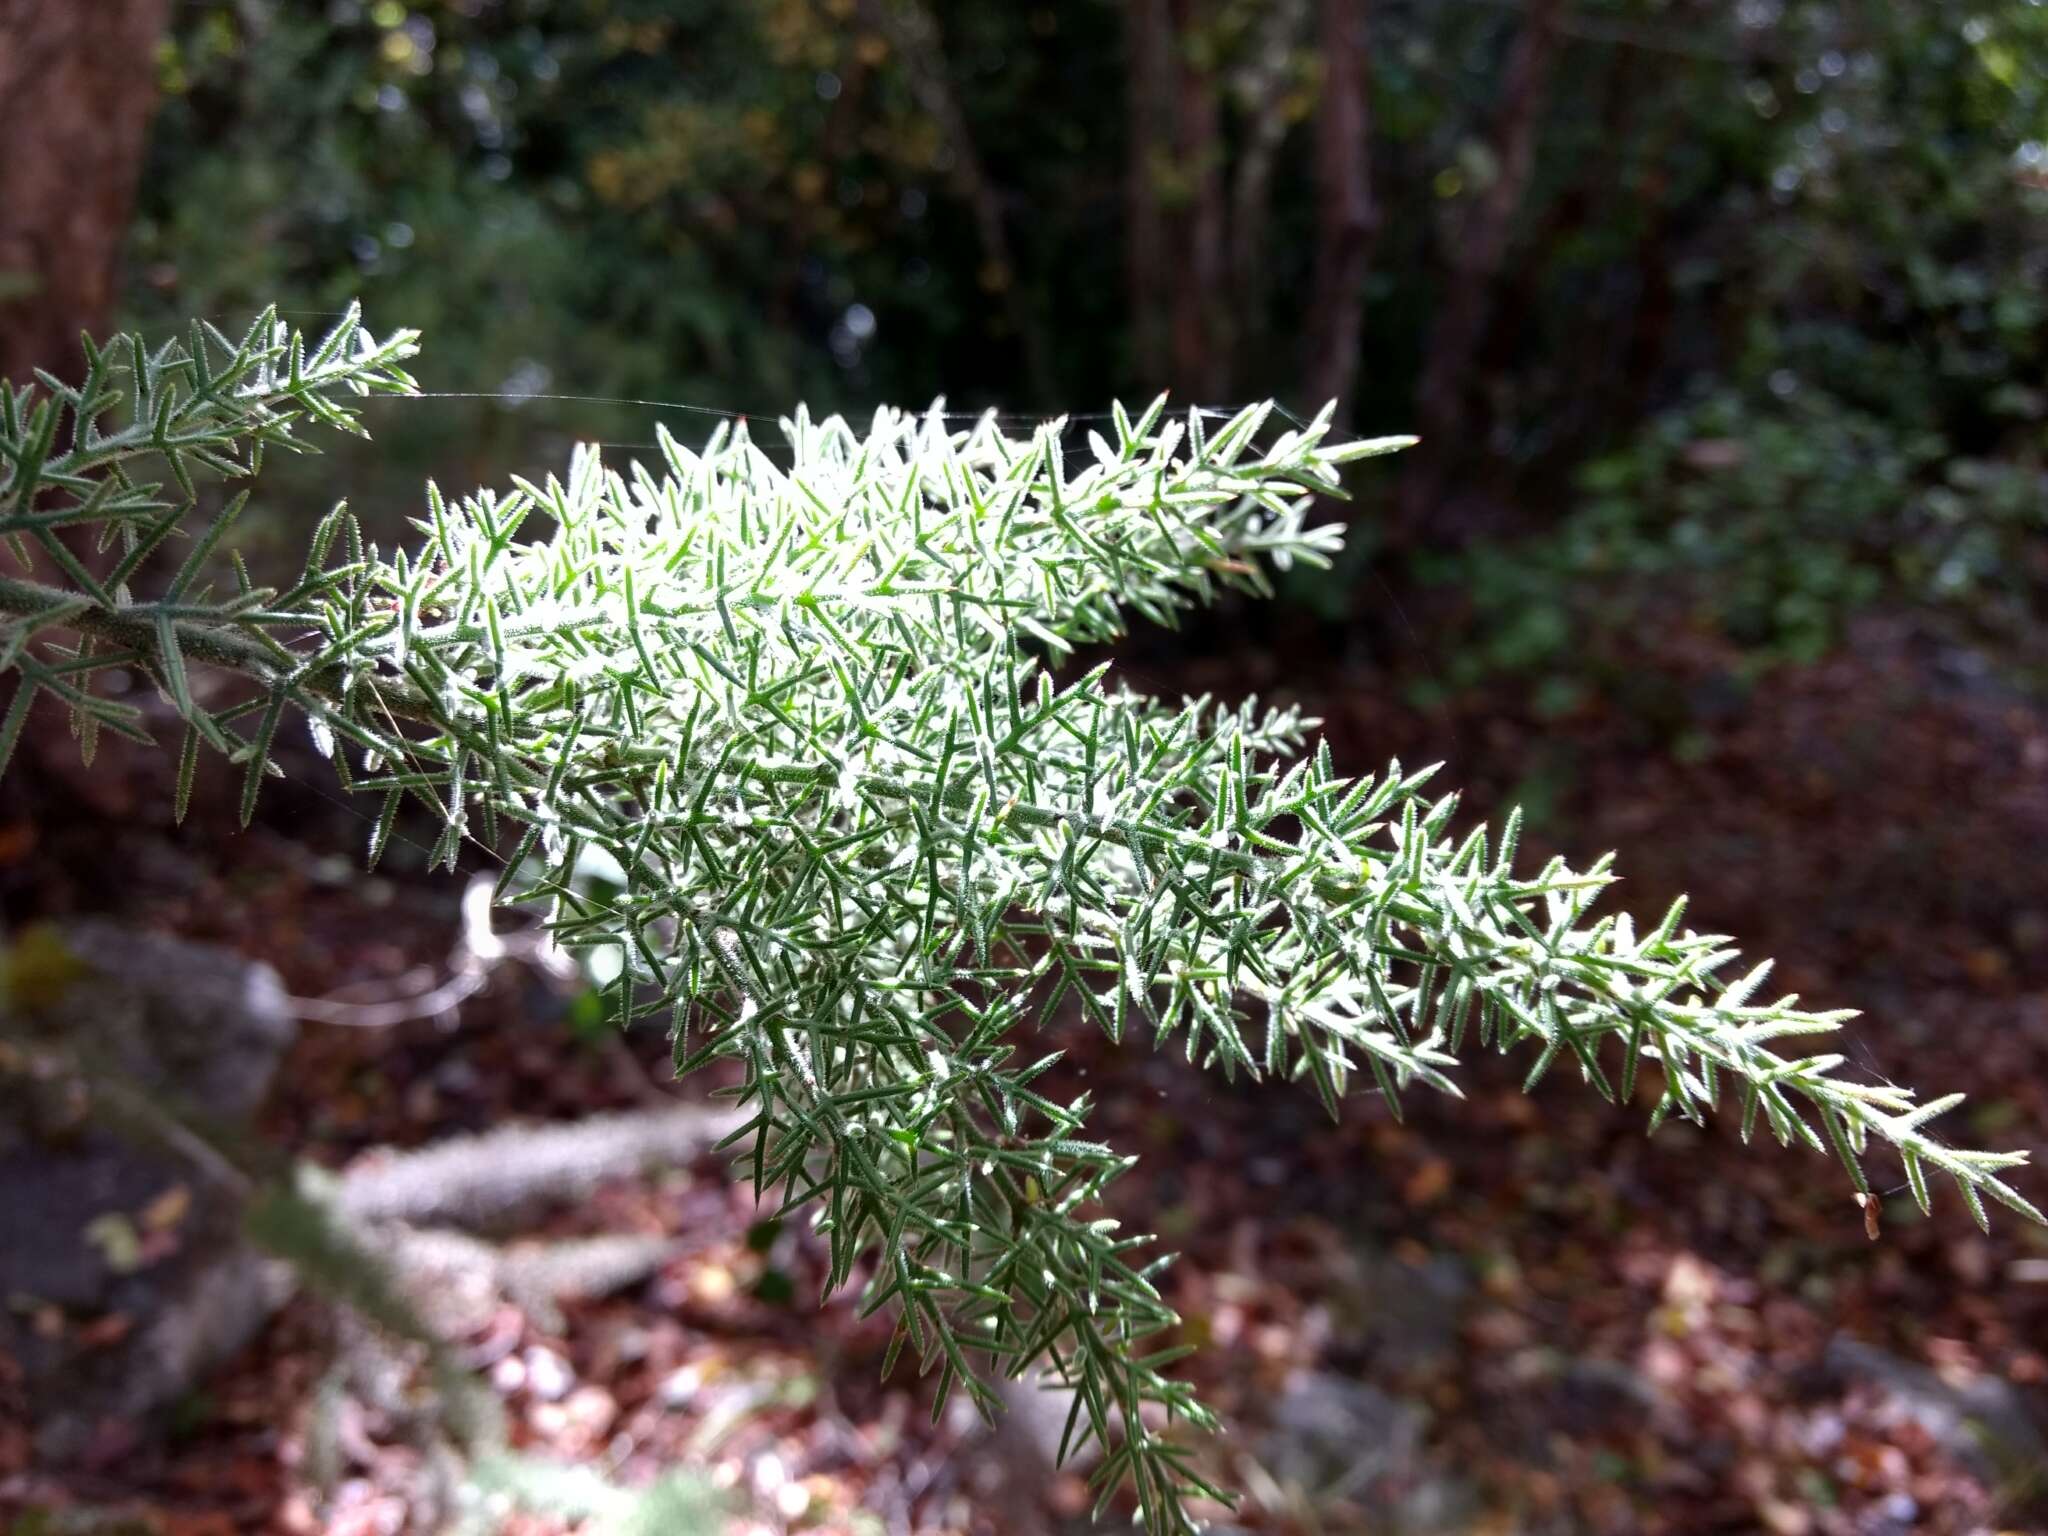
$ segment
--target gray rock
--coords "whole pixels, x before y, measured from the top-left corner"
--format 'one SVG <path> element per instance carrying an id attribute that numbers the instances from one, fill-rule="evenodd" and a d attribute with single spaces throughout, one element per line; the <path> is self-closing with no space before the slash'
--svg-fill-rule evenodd
<path id="1" fill-rule="evenodd" d="M 281 980 L 270 966 L 251 962 L 227 950 L 132 930 L 104 921 L 81 921 L 64 927 L 64 943 L 89 970 L 68 989 L 60 1008 L 69 1021 L 90 1021 L 93 1043 L 121 1072 L 139 1084 L 175 1098 L 187 1113 L 234 1122 L 248 1118 L 262 1103 L 278 1064 L 298 1031 Z"/>
<path id="2" fill-rule="evenodd" d="M 1354 1267 L 1330 1302 L 1340 1336 L 1363 1345 L 1370 1353 L 1374 1374 L 1384 1379 L 1412 1373 L 1434 1374 L 1462 1350 L 1461 1330 L 1474 1283 L 1467 1267 L 1452 1256 L 1433 1254 L 1420 1264 L 1410 1264 L 1387 1254 L 1361 1251 L 1354 1256 Z"/>
<path id="3" fill-rule="evenodd" d="M 1425 1407 L 1328 1372 L 1297 1372 L 1273 1405 L 1270 1425 L 1263 1438 L 1264 1462 L 1275 1478 L 1325 1502 L 1356 1498 L 1381 1483 L 1402 1478 L 1414 1470 L 1429 1415 Z"/>
<path id="4" fill-rule="evenodd" d="M 1571 1434 L 1603 1433 L 1650 1419 L 1669 1407 L 1664 1396 L 1644 1373 L 1620 1361 L 1583 1357 L 1562 1361 L 1555 1377 L 1548 1411 L 1554 1427 Z"/>
<path id="5" fill-rule="evenodd" d="M 1928 1368 L 1842 1335 L 1829 1342 L 1825 1357 L 1826 1368 L 1846 1378 L 1866 1380 L 1884 1388 L 1898 1404 L 1902 1413 L 1946 1450 L 1994 1486 L 2019 1478 L 2031 1483 L 2048 1463 L 2048 1444 L 2042 1426 L 2025 1397 L 2007 1381 L 1984 1375 L 1955 1384 Z"/>
<path id="6" fill-rule="evenodd" d="M 276 973 L 221 950 L 88 921 L 58 935 L 78 969 L 0 1022 L 0 1348 L 19 1362 L 39 1456 L 52 1462 L 115 1454 L 258 1331 L 289 1290 L 289 1276 L 243 1240 L 241 1197 L 193 1127 L 240 1135 L 297 1031 Z"/>
<path id="7" fill-rule="evenodd" d="M 994 1384 L 1004 1407 L 994 1434 L 1021 1442 L 1017 1454 L 1027 1457 L 1042 1477 L 1058 1467 L 1058 1454 L 1078 1394 L 1051 1371 L 1036 1367 L 1019 1380 L 999 1376 Z M 1083 1472 L 1100 1458 L 1101 1447 L 1091 1439 L 1068 1463 Z M 1087 1427 L 1085 1408 L 1075 1430 L 1077 1440 Z"/>
<path id="8" fill-rule="evenodd" d="M 1431 1416 L 1423 1404 L 1329 1372 L 1297 1372 L 1277 1399 L 1258 1443 L 1261 1462 L 1274 1479 L 1317 1511 L 1343 1505 L 1370 1510 L 1371 1528 L 1397 1536 L 1446 1536 L 1471 1530 L 1483 1505 L 1472 1485 L 1433 1466 L 1422 1444 Z"/>

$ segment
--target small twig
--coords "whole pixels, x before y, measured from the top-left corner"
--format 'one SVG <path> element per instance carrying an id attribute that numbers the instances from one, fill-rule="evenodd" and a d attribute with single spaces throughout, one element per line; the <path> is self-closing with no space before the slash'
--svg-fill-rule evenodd
<path id="1" fill-rule="evenodd" d="M 573 973 L 573 965 L 543 929 L 508 935 L 497 935 L 491 924 L 493 881 L 478 875 L 467 885 L 461 902 L 462 926 L 449 960 L 447 978 L 423 990 L 411 990 L 377 1001 L 349 1001 L 336 997 L 287 999 L 287 1006 L 302 1021 L 355 1028 L 386 1028 L 421 1019 L 453 1016 L 461 1003 L 480 992 L 497 966 L 508 958 L 526 962 L 556 978 Z"/>
<path id="2" fill-rule="evenodd" d="M 378 1003 L 355 1003 L 323 999 L 289 998 L 286 1003 L 297 1018 L 307 1022 L 353 1028 L 382 1029 L 417 1020 L 445 1017 L 455 1012 L 459 1005 L 482 989 L 488 977 L 488 970 L 475 965 L 455 971 L 446 981 L 422 993 Z"/>

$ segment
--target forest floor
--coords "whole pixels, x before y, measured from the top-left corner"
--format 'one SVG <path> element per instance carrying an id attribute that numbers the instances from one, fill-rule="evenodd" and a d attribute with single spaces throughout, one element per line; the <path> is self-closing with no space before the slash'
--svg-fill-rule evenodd
<path id="1" fill-rule="evenodd" d="M 1094 1092 L 1100 1135 L 1141 1160 L 1116 1189 L 1118 1212 L 1182 1254 L 1166 1285 L 1199 1351 L 1186 1366 L 1234 1428 L 1215 1464 L 1246 1499 L 1228 1522 L 1257 1531 L 1953 1533 L 2048 1530 L 2040 1439 L 1972 1436 L 1955 1405 L 1996 1401 L 2033 1415 L 2048 1384 L 2048 1236 L 2006 1218 L 1984 1237 L 1952 1198 L 1926 1219 L 1895 1189 L 1873 1243 L 1841 1170 L 1808 1154 L 1742 1145 L 1730 1124 L 1642 1133 L 1645 1113 L 1614 1110 L 1561 1069 L 1525 1098 L 1521 1062 L 1473 1061 L 1461 1103 L 1410 1094 L 1404 1123 L 1364 1096 L 1333 1126 L 1299 1089 L 1224 1084 L 1167 1055 L 1113 1047 L 1074 1028 L 1056 1090 Z M 1531 804 L 1530 854 L 1621 852 L 1625 900 L 1649 914 L 1690 890 L 1693 921 L 1781 959 L 1773 988 L 1864 1008 L 1853 1059 L 1926 1091 L 1971 1090 L 1959 1129 L 1980 1144 L 2040 1149 L 2048 1132 L 2048 716 L 1903 626 L 1872 623 L 1838 657 L 1731 698 L 1712 650 L 1667 657 L 1662 683 L 1681 744 L 1638 702 L 1544 721 L 1512 690 L 1426 715 L 1365 664 L 1292 669 L 1279 645 L 1135 670 L 1143 684 L 1300 698 L 1322 716 L 1340 762 L 1445 759 L 1473 815 Z M 1028 1533 L 1083 1524 L 1083 1482 L 1067 1472 L 1019 1488 L 1013 1460 L 903 1369 L 880 1381 L 888 1322 L 859 1320 L 847 1294 L 820 1305 L 821 1247 L 794 1227 L 763 1228 L 746 1189 L 712 1161 L 610 1186 L 547 1222 L 547 1232 L 674 1234 L 678 1253 L 642 1286 L 568 1307 L 552 1329 L 508 1303 L 464 1346 L 505 1401 L 520 1442 L 643 1481 L 679 1458 L 705 1470 L 747 1530 Z M 455 937 L 460 881 L 429 881 L 407 847 L 373 880 L 350 862 L 366 829 L 312 785 L 323 772 L 309 755 L 248 833 L 229 837 L 231 786 L 203 783 L 194 821 L 172 832 L 149 759 L 133 759 L 84 798 L 0 799 L 0 898 L 10 919 L 101 910 L 268 960 L 301 997 L 441 963 Z M 665 1040 L 582 1032 L 508 967 L 457 1018 L 366 1030 L 309 1024 L 277 1083 L 264 1125 L 280 1145 L 324 1165 L 520 1119 L 559 1120 L 670 1098 Z M 305 1408 L 328 1348 L 320 1308 L 300 1299 L 184 1413 L 173 1442 L 110 1442 L 98 1466 L 62 1479 L 36 1473 L 0 1433 L 0 1499 L 126 1505 L 164 1536 L 393 1536 L 407 1527 L 408 1455 L 367 1418 L 352 1427 L 346 1480 L 323 1502 L 303 1477 Z"/>

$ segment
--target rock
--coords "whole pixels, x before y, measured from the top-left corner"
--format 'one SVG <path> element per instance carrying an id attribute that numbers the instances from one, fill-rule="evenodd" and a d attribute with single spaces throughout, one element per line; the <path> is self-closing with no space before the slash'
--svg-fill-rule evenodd
<path id="1" fill-rule="evenodd" d="M 1547 1415 L 1553 1428 L 1571 1435 L 1601 1434 L 1650 1421 L 1669 1407 L 1665 1397 L 1644 1373 L 1623 1362 L 1588 1357 L 1565 1360 L 1556 1371 Z"/>
<path id="2" fill-rule="evenodd" d="M 1343 1503 L 1371 1511 L 1373 1529 L 1399 1536 L 1448 1536 L 1474 1530 L 1482 1505 L 1472 1485 L 1432 1468 L 1422 1446 L 1431 1415 L 1424 1405 L 1331 1372 L 1295 1372 L 1274 1404 L 1271 1420 L 1259 1439 L 1260 1460 L 1276 1481 L 1299 1494 L 1318 1512 Z"/>
<path id="3" fill-rule="evenodd" d="M 1015 1536 L 1048 1536 L 1065 1527 L 1056 1516 L 1061 1510 L 1063 1489 L 1070 1495 L 1081 1487 L 1080 1476 L 1101 1458 L 1101 1446 L 1091 1439 L 1069 1458 L 1063 1469 L 1056 1463 L 1059 1446 L 1077 1394 L 1048 1369 L 1035 1365 L 1019 1380 L 996 1375 L 989 1378 L 999 1400 L 992 1422 L 984 1419 L 966 1392 L 956 1390 L 947 1401 L 945 1422 L 958 1439 L 967 1490 L 977 1503 L 1003 1510 L 1005 1526 Z"/>
<path id="4" fill-rule="evenodd" d="M 1838 1336 L 1829 1342 L 1824 1359 L 1827 1369 L 1845 1378 L 1866 1380 L 1885 1389 L 1898 1404 L 1903 1415 L 1992 1487 L 2021 1476 L 2030 1481 L 2048 1461 L 2048 1438 L 2026 1399 L 2008 1381 L 1981 1375 L 1954 1383 L 1928 1368 L 1853 1339 Z"/>
<path id="5" fill-rule="evenodd" d="M 1022 1442 L 1017 1451 L 1039 1469 L 1041 1475 L 1049 1474 L 1058 1464 L 1058 1455 L 1078 1393 L 1051 1371 L 1036 1367 L 1019 1380 L 1000 1376 L 994 1384 L 1004 1407 L 994 1434 Z M 1102 1449 L 1092 1439 L 1066 1463 L 1071 1467 L 1084 1471 L 1098 1460 Z M 1074 1433 L 1078 1440 L 1086 1426 L 1085 1408 Z"/>
<path id="6" fill-rule="evenodd" d="M 1275 1402 L 1263 1443 L 1263 1460 L 1277 1480 L 1298 1487 L 1320 1501 L 1354 1500 L 1377 1484 L 1401 1478 L 1414 1469 L 1429 1414 L 1424 1407 L 1330 1372 L 1296 1372 Z"/>
<path id="7" fill-rule="evenodd" d="M 1474 1284 L 1468 1268 L 1454 1257 L 1435 1253 L 1414 1264 L 1389 1254 L 1360 1252 L 1355 1257 L 1331 1302 L 1340 1336 L 1368 1351 L 1374 1375 L 1383 1380 L 1413 1374 L 1434 1375 L 1459 1353 L 1462 1347 L 1461 1333 Z"/>
<path id="8" fill-rule="evenodd" d="M 1386 1525 L 1397 1536 L 1467 1536 L 1486 1527 L 1483 1522 L 1484 1503 L 1476 1487 L 1466 1480 L 1438 1473 L 1418 1478 L 1397 1500 Z"/>
<path id="9" fill-rule="evenodd" d="M 95 1054 L 138 1085 L 167 1098 L 184 1113 L 202 1120 L 245 1121 L 263 1101 L 276 1068 L 298 1031 L 281 980 L 269 966 L 250 962 L 227 950 L 128 929 L 105 921 L 81 921 L 62 928 L 61 942 L 83 969 L 44 1014 L 60 1033 L 82 1024 Z"/>
<path id="10" fill-rule="evenodd" d="M 556 1401 L 566 1396 L 575 1385 L 576 1377 L 569 1363 L 558 1353 L 543 1346 L 529 1347 L 524 1356 L 526 1386 L 529 1393 L 543 1402 Z"/>
<path id="11" fill-rule="evenodd" d="M 79 1459 L 131 1438 L 254 1336 L 290 1289 L 287 1272 L 249 1247 L 242 1235 L 242 1198 L 201 1133 L 242 1134 L 296 1031 L 276 973 L 223 951 L 95 921 L 23 933 L 7 951 L 10 1009 L 0 1017 L 0 1297 L 0 1349 L 19 1363 L 39 1457 L 52 1463 Z"/>

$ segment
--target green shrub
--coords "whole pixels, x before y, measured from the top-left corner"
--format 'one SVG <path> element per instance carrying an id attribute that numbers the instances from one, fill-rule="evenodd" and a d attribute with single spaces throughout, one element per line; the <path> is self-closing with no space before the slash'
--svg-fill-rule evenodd
<path id="1" fill-rule="evenodd" d="M 1560 1063 L 1623 1103 L 1647 1062 L 1662 1081 L 1653 1123 L 1733 1105 L 1743 1124 L 1839 1157 L 1861 1195 L 1870 1140 L 1891 1144 L 1922 1207 L 1942 1175 L 1982 1222 L 1986 1195 L 2041 1219 L 1999 1176 L 2025 1156 L 1950 1149 L 1926 1130 L 1954 1102 L 1840 1076 L 1841 1055 L 1781 1055 L 1778 1042 L 1835 1031 L 1850 1015 L 1760 999 L 1768 963 L 1741 971 L 1722 938 L 1591 909 L 1613 878 L 1610 862 L 1516 870 L 1516 825 L 1453 833 L 1456 796 L 1428 794 L 1429 770 L 1346 778 L 1295 712 L 1160 701 L 1057 666 L 1073 647 L 1117 636 L 1129 611 L 1164 623 L 1226 586 L 1264 590 L 1266 567 L 1327 560 L 1339 535 L 1306 519 L 1343 464 L 1407 441 L 1329 442 L 1329 415 L 1265 441 L 1269 407 L 1251 407 L 1215 431 L 1152 408 L 1071 449 L 1058 422 L 1024 437 L 884 410 L 866 430 L 794 414 L 785 469 L 735 426 L 693 451 L 664 434 L 659 465 L 613 470 L 584 448 L 564 477 L 450 501 L 431 491 L 412 548 L 383 553 L 340 507 L 316 528 L 300 575 L 281 591 L 212 574 L 243 500 L 198 519 L 199 474 L 247 477 L 312 424 L 356 429 L 350 395 L 410 392 L 411 332 L 376 340 L 351 316 L 317 344 L 266 314 L 237 342 L 202 325 L 185 345 L 92 348 L 84 382 L 0 389 L 0 521 L 27 573 L 0 577 L 0 662 L 18 681 L 0 732 L 1 763 L 39 698 L 69 709 L 87 749 L 102 729 L 147 739 L 145 711 L 98 685 L 116 671 L 147 673 L 184 724 L 179 802 L 207 753 L 237 766 L 251 815 L 286 712 L 303 715 L 346 786 L 380 801 L 373 861 L 408 796 L 441 822 L 435 859 L 453 865 L 467 842 L 504 854 L 503 898 L 544 904 L 563 944 L 617 955 L 610 1002 L 621 1025 L 652 1013 L 671 1029 L 677 1071 L 730 1060 L 755 1116 L 739 1137 L 758 1192 L 809 1212 L 838 1286 L 864 1275 L 867 1308 L 892 1307 L 920 1365 L 990 1408 L 984 1373 L 1045 1365 L 1076 1389 L 1065 1449 L 1099 1441 L 1103 1498 L 1129 1486 L 1151 1531 L 1185 1529 L 1190 1495 L 1212 1494 L 1180 1429 L 1215 1421 L 1167 1366 L 1185 1350 L 1153 1279 L 1164 1261 L 1102 1214 L 1101 1196 L 1129 1160 L 1087 1134 L 1088 1101 L 1049 1098 L 1029 1037 L 1076 1013 L 1118 1038 L 1140 1029 L 1229 1074 L 1304 1080 L 1333 1113 L 1359 1076 L 1395 1106 L 1414 1083 L 1453 1093 L 1457 1056 L 1473 1045 L 1530 1052 L 1530 1085 Z M 243 702 L 209 710 L 188 676 L 195 664 L 231 669 L 254 688 Z M 103 563 L 79 559 L 62 535 L 98 534 Z M 617 876 L 580 880 L 594 849 Z"/>
<path id="2" fill-rule="evenodd" d="M 1834 647 L 1855 615 L 1881 602 L 1947 614 L 1992 639 L 2022 636 L 2033 626 L 2042 536 L 2048 533 L 2048 468 L 2022 460 L 1965 458 L 1934 431 L 1913 431 L 1827 396 L 1802 391 L 1764 405 L 1725 390 L 1654 420 L 1625 450 L 1590 464 L 1579 476 L 1581 500 L 1551 533 L 1520 541 L 1483 544 L 1435 563 L 1433 576 L 1468 593 L 1479 618 L 1452 671 L 1463 682 L 1495 672 L 1540 673 L 1573 685 L 1599 673 L 1602 656 L 1639 655 L 1638 631 L 1680 619 L 1733 645 L 1753 675 L 1780 663 L 1813 661 Z"/>

